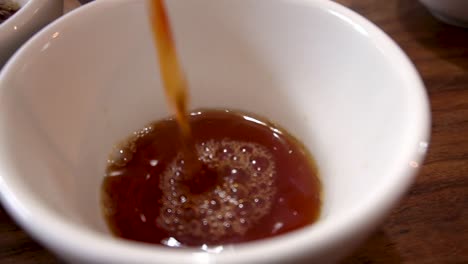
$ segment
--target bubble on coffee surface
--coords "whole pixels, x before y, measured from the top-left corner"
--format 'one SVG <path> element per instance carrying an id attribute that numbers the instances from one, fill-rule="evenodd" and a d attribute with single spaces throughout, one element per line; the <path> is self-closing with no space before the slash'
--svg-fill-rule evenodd
<path id="1" fill-rule="evenodd" d="M 160 187 L 163 193 L 159 217 L 156 224 L 179 238 L 186 239 L 201 240 L 210 243 L 215 243 L 223 239 L 244 234 L 263 217 L 269 213 L 276 193 L 274 182 L 276 172 L 273 157 L 267 148 L 258 144 L 224 139 L 220 141 L 209 140 L 196 146 L 200 160 L 211 170 L 216 171 L 219 177 L 219 181 L 211 190 L 198 194 L 193 194 L 184 184 L 184 164 L 181 153 L 174 159 L 163 174 L 160 181 Z"/>

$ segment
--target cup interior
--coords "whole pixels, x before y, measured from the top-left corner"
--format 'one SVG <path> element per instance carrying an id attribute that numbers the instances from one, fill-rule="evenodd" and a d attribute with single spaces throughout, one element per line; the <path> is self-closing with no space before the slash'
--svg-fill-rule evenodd
<path id="1" fill-rule="evenodd" d="M 321 218 L 308 232 L 320 228 L 320 223 L 345 221 L 357 208 L 368 205 L 371 199 L 397 199 L 393 182 L 410 180 L 402 178 L 418 150 L 425 142 L 425 100 L 419 80 L 404 56 L 380 31 L 364 23 L 356 16 L 332 3 L 323 1 L 261 1 L 200 0 L 196 1 L 167 1 L 178 50 L 190 86 L 191 108 L 225 108 L 242 110 L 263 116 L 285 128 L 304 143 L 315 159 L 323 187 L 323 206 Z M 9 63 L 0 77 L 0 167 L 9 172 L 1 175 L 1 187 L 21 203 L 22 194 L 30 196 L 50 214 L 78 228 L 110 237 L 100 210 L 100 188 L 104 175 L 107 159 L 114 145 L 150 122 L 170 115 L 165 101 L 149 25 L 146 1 L 97 1 L 72 12 L 37 35 L 22 48 Z M 35 211 L 26 204 L 22 207 L 28 212 Z"/>

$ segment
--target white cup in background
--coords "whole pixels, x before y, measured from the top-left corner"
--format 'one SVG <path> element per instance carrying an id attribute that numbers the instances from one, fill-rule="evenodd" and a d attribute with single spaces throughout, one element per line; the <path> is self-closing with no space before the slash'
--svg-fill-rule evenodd
<path id="1" fill-rule="evenodd" d="M 431 12 L 435 17 L 444 22 L 453 25 L 464 27 L 468 27 L 468 0 L 420 0 Z"/>
<path id="2" fill-rule="evenodd" d="M 26 40 L 43 27 L 63 14 L 63 0 L 15 0 L 14 2 L 19 3 L 20 9 L 15 14 L 2 23 L 0 25 L 0 70 L 3 65 L 9 58 Z"/>

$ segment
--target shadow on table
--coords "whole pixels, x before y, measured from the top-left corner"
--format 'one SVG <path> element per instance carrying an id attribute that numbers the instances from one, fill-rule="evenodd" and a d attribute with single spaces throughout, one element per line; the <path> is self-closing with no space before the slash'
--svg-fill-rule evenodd
<path id="1" fill-rule="evenodd" d="M 11 263 L 33 264 L 38 263 L 63 264 L 64 263 L 51 254 L 32 239 L 19 227 L 15 223 L 7 214 L 0 204 L 0 263 L 6 264 Z"/>
<path id="2" fill-rule="evenodd" d="M 398 15 L 403 27 L 411 34 L 414 36 L 414 39 L 424 46 L 433 51 L 439 57 L 468 71 L 468 29 L 448 25 L 438 21 L 419 1 L 413 0 L 398 0 Z"/>
<path id="3" fill-rule="evenodd" d="M 378 231 L 364 244 L 351 256 L 345 259 L 341 264 L 360 264 L 383 263 L 392 263 L 397 264 L 402 263 L 402 259 L 394 245 L 384 231 Z"/>

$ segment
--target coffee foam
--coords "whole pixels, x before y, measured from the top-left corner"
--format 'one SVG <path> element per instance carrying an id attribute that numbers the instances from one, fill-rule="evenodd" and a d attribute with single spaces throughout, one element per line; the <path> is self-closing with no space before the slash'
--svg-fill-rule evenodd
<path id="1" fill-rule="evenodd" d="M 275 164 L 272 155 L 267 148 L 259 144 L 225 139 L 221 141 L 211 140 L 197 145 L 196 147 L 200 160 L 207 165 L 209 169 L 217 171 L 223 179 L 213 189 L 201 194 L 192 194 L 184 184 L 184 171 L 182 155 L 180 153 L 171 163 L 163 174 L 160 181 L 160 187 L 163 193 L 161 201 L 160 216 L 157 220 L 157 224 L 180 240 L 188 239 L 213 243 L 229 237 L 243 235 L 263 217 L 271 211 L 273 198 L 277 192 L 274 183 L 276 172 Z"/>

